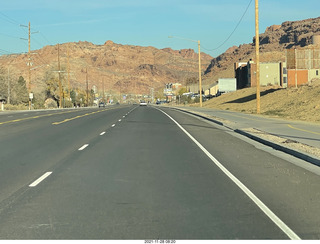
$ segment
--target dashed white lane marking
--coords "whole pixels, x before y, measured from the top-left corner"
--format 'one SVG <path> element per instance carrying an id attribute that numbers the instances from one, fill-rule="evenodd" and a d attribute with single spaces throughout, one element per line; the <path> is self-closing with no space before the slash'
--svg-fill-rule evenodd
<path id="1" fill-rule="evenodd" d="M 89 146 L 89 144 L 85 144 L 77 150 L 81 151 L 85 149 L 85 148 Z"/>
<path id="2" fill-rule="evenodd" d="M 120 122 L 121 122 L 121 119 L 117 120 Z"/>
<path id="3" fill-rule="evenodd" d="M 125 116 L 122 117 L 125 118 Z"/>
<path id="4" fill-rule="evenodd" d="M 113 124 L 112 127 L 115 127 L 115 124 Z"/>
<path id="5" fill-rule="evenodd" d="M 100 136 L 104 135 L 106 132 L 102 132 L 101 134 L 100 132 Z"/>
<path id="6" fill-rule="evenodd" d="M 212 161 L 218 167 L 237 185 L 255 204 L 274 222 L 290 239 L 295 240 L 300 240 L 300 237 L 292 230 L 276 215 L 252 192 L 237 178 L 229 171 L 214 157 L 188 132 L 177 122 L 169 115 L 163 111 L 159 109 L 157 109 L 163 113 L 173 121 L 191 140 L 209 157 Z"/>
<path id="7" fill-rule="evenodd" d="M 51 174 L 53 172 L 47 172 L 35 181 L 28 186 L 30 187 L 35 187 L 36 186 Z"/>

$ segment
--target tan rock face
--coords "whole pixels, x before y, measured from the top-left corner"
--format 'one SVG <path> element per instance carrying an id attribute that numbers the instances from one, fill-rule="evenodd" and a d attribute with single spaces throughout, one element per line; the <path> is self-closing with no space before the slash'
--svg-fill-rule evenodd
<path id="1" fill-rule="evenodd" d="M 71 87 L 74 88 L 86 89 L 86 70 L 88 71 L 89 89 L 94 85 L 101 91 L 104 82 L 105 91 L 117 93 L 121 90 L 122 93 L 150 94 L 150 88 L 158 89 L 163 88 L 165 83 L 174 83 L 176 82 L 185 83 L 188 77 L 198 77 L 198 54 L 191 49 L 173 50 L 171 48 L 159 49 L 152 47 L 146 47 L 117 44 L 109 40 L 102 45 L 95 45 L 89 42 L 81 42 L 60 44 L 60 57 L 61 69 L 66 72 L 62 74 L 64 87 L 67 87 L 67 82 L 68 60 L 69 60 L 70 79 Z M 58 45 L 47 46 L 39 50 L 34 51 L 36 54 L 31 55 L 33 66 L 31 73 L 31 78 L 33 90 L 40 92 L 44 91 L 46 76 L 58 70 Z M 26 64 L 28 61 L 28 54 L 23 54 L 19 55 L 0 56 L 0 65 L 4 67 L 10 66 L 17 76 L 22 75 L 28 82 L 28 68 Z M 201 52 L 202 68 L 204 71 L 213 57 Z"/>
<path id="2" fill-rule="evenodd" d="M 285 49 L 300 45 L 301 47 L 312 44 L 312 36 L 320 33 L 320 17 L 317 18 L 309 19 L 298 21 L 289 21 L 285 22 L 280 25 L 274 25 L 267 27 L 265 33 L 259 35 L 260 43 L 260 62 L 272 62 L 285 61 Z M 255 59 L 255 38 L 253 38 L 253 43 L 241 45 L 237 48 L 233 47 L 229 49 L 224 53 L 213 59 L 205 72 L 206 79 L 212 81 L 218 80 L 218 78 L 225 78 L 234 77 L 233 63 L 238 62 L 246 62 L 250 59 Z"/>

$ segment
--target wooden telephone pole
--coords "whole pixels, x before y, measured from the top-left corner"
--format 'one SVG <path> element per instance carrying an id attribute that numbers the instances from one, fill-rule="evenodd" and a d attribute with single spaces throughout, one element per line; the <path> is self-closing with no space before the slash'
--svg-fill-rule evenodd
<path id="1" fill-rule="evenodd" d="M 58 69 L 59 85 L 59 91 L 60 95 L 59 106 L 61 108 L 63 107 L 62 104 L 63 88 L 62 90 L 61 77 L 60 62 L 60 46 L 58 43 Z"/>
<path id="2" fill-rule="evenodd" d="M 71 95 L 70 80 L 70 57 L 69 48 L 69 44 L 67 47 L 67 71 L 68 87 L 68 97 L 71 102 Z"/>
<path id="3" fill-rule="evenodd" d="M 88 108 L 89 104 L 89 93 L 88 78 L 88 72 L 86 67 L 86 92 L 87 96 L 86 101 L 87 105 L 86 105 Z"/>
<path id="4" fill-rule="evenodd" d="M 260 114 L 260 66 L 259 47 L 259 13 L 258 4 L 258 0 L 255 0 L 255 44 L 256 66 L 256 91 L 257 109 L 257 114 Z"/>
<path id="5" fill-rule="evenodd" d="M 29 95 L 28 93 L 29 99 L 29 110 L 31 110 L 31 96 L 30 98 L 31 92 L 31 32 L 30 23 L 29 21 L 28 28 L 28 82 L 29 80 L 28 85 L 28 91 Z"/>

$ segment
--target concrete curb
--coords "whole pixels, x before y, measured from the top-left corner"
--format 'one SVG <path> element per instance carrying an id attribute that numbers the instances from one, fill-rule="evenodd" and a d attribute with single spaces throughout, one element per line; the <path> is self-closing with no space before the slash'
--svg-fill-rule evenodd
<path id="1" fill-rule="evenodd" d="M 191 112 L 183 109 L 175 108 L 177 107 L 172 107 L 172 109 L 174 109 L 184 112 L 197 116 L 210 121 L 222 126 L 223 126 L 225 125 L 221 122 L 207 117 Z"/>
<path id="2" fill-rule="evenodd" d="M 174 108 L 174 109 L 188 113 L 197 116 L 215 123 L 233 130 L 235 132 L 256 141 L 268 146 L 269 146 L 279 151 L 281 151 L 306 161 L 315 165 L 320 166 L 320 161 L 317 157 L 304 152 L 303 152 L 286 147 L 277 143 L 272 142 L 244 131 L 240 129 L 233 129 L 225 125 L 221 122 L 192 112 L 184 110 L 185 109 Z"/>
<path id="3" fill-rule="evenodd" d="M 281 145 L 277 143 L 272 142 L 261 138 L 252 134 L 239 129 L 235 129 L 234 132 L 238 133 L 263 144 L 271 147 L 275 149 L 286 153 L 306 161 L 316 165 L 319 166 L 320 166 L 320 159 L 319 159 L 314 156 L 307 153 L 292 149 Z"/>

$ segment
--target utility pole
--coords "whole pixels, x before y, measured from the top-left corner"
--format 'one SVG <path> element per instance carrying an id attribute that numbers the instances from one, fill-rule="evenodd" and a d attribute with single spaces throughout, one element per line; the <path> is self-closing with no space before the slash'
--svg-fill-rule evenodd
<path id="1" fill-rule="evenodd" d="M 69 45 L 68 43 L 67 50 L 67 71 L 68 87 L 68 97 L 71 102 L 71 95 L 70 80 L 70 60 L 69 62 L 70 56 L 69 49 Z"/>
<path id="2" fill-rule="evenodd" d="M 105 89 L 104 80 L 104 76 L 102 76 L 103 92 L 103 102 L 105 103 L 106 102 L 105 99 Z"/>
<path id="3" fill-rule="evenodd" d="M 88 72 L 86 67 L 86 88 L 87 100 L 86 98 L 87 102 L 86 100 L 87 104 L 87 108 L 89 105 L 89 94 L 88 79 Z"/>
<path id="4" fill-rule="evenodd" d="M 168 38 L 176 38 L 186 40 L 188 40 L 192 42 L 197 42 L 198 44 L 198 54 L 199 58 L 198 62 L 199 66 L 199 83 L 200 99 L 200 107 L 202 107 L 202 86 L 201 82 L 202 84 L 201 77 L 201 59 L 200 44 L 200 40 L 197 41 L 185 38 L 173 36 L 168 36 Z"/>
<path id="5" fill-rule="evenodd" d="M 29 69 L 28 70 L 28 75 L 29 81 L 28 85 L 29 101 L 29 110 L 31 110 L 31 100 L 30 96 L 31 90 L 31 30 L 30 23 L 29 21 L 28 28 L 28 65 Z"/>
<path id="6" fill-rule="evenodd" d="M 11 96 L 11 90 L 10 92 L 11 88 L 10 85 L 11 87 L 10 80 L 10 66 L 8 66 L 8 75 L 7 79 L 8 85 L 8 102 L 7 100 L 8 104 L 10 104 Z"/>
<path id="7" fill-rule="evenodd" d="M 202 107 L 202 87 L 201 72 L 201 60 L 200 45 L 200 40 L 198 40 L 198 45 L 199 61 L 199 82 L 200 98 L 200 107 Z"/>
<path id="8" fill-rule="evenodd" d="M 28 88 L 29 106 L 29 110 L 31 110 L 31 102 L 33 98 L 33 94 L 31 92 L 31 64 L 32 66 L 31 59 L 31 34 L 38 33 L 38 31 L 36 32 L 31 33 L 31 25 L 29 21 L 28 26 L 22 25 L 19 26 L 28 28 L 28 64 L 27 62 L 28 68 Z M 25 40 L 27 40 L 24 38 L 19 38 Z"/>
<path id="9" fill-rule="evenodd" d="M 60 46 L 58 43 L 58 69 L 59 85 L 59 91 L 60 95 L 59 106 L 60 108 L 64 107 L 62 105 L 62 99 L 63 93 L 61 81 L 61 77 L 60 62 Z"/>
<path id="10" fill-rule="evenodd" d="M 259 13 L 258 4 L 258 0 L 255 0 L 255 40 L 255 44 L 256 50 L 255 48 L 256 60 L 256 91 L 257 109 L 257 114 L 260 114 L 260 66 L 259 47 Z"/>

